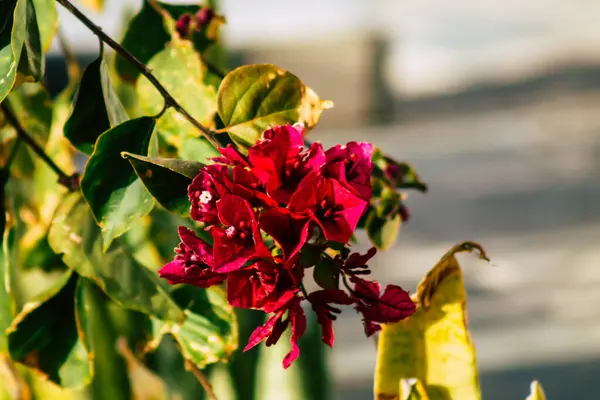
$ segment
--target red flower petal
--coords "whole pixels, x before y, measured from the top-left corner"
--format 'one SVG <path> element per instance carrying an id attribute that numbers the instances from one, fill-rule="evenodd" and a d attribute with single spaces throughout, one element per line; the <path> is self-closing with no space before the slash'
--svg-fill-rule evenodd
<path id="1" fill-rule="evenodd" d="M 261 212 L 259 222 L 261 228 L 275 240 L 283 250 L 284 259 L 287 260 L 293 257 L 297 254 L 308 239 L 309 231 L 309 219 L 301 215 L 291 213 L 288 209 L 282 208 L 275 208 Z"/>
<path id="2" fill-rule="evenodd" d="M 293 301 L 289 309 L 289 318 L 291 326 L 291 335 L 290 342 L 292 347 L 289 353 L 283 358 L 283 366 L 286 370 L 298 357 L 300 352 L 297 343 L 305 332 L 307 323 L 305 315 L 300 304 L 300 298 L 296 297 L 297 300 Z"/>

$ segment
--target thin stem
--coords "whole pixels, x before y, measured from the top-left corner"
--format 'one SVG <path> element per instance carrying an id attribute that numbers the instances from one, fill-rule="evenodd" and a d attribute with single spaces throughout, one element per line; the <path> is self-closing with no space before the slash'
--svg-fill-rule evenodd
<path id="1" fill-rule="evenodd" d="M 208 379 L 206 375 L 201 371 L 190 361 L 186 360 L 185 364 L 187 369 L 191 371 L 192 373 L 203 387 L 206 392 L 207 396 L 209 400 L 218 400 L 215 394 L 211 384 Z"/>
<path id="2" fill-rule="evenodd" d="M 17 133 L 18 137 L 26 143 L 59 177 L 59 183 L 72 191 L 78 189 L 78 183 L 77 174 L 70 176 L 63 172 L 35 141 L 25 130 L 21 125 L 19 121 L 10 108 L 6 101 L 0 104 L 0 107 L 8 123 L 13 126 Z"/>
<path id="3" fill-rule="evenodd" d="M 78 19 L 100 39 L 138 69 L 151 83 L 160 93 L 168 106 L 173 108 L 200 131 L 203 136 L 216 148 L 220 148 L 221 146 L 214 136 L 212 131 L 203 125 L 188 113 L 171 95 L 144 64 L 128 51 L 105 33 L 68 0 L 56 0 L 60 4 Z"/>

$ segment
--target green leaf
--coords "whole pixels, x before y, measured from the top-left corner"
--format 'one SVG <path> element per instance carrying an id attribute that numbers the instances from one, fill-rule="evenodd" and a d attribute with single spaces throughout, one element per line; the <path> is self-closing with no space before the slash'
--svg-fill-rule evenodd
<path id="1" fill-rule="evenodd" d="M 37 299 L 26 305 L 7 330 L 8 345 L 11 358 L 37 370 L 48 376 L 50 380 L 64 387 L 80 387 L 87 383 L 91 375 L 87 352 L 78 338 L 74 309 L 74 295 L 78 276 L 69 271 L 51 288 Z"/>
<path id="2" fill-rule="evenodd" d="M 95 143 L 100 135 L 111 128 L 127 120 L 127 115 L 109 80 L 109 73 L 101 51 L 100 56 L 87 67 L 82 76 L 80 84 L 75 97 L 73 110 L 64 127 L 64 135 L 77 149 L 89 155 L 93 152 Z"/>
<path id="3" fill-rule="evenodd" d="M 40 33 L 38 26 L 36 11 L 33 0 L 25 0 L 25 20 L 14 20 L 18 21 L 17 25 L 25 23 L 26 31 L 24 42 L 18 65 L 18 72 L 22 81 L 39 81 L 43 78 L 45 67 L 45 58 L 43 53 Z"/>
<path id="4" fill-rule="evenodd" d="M 217 111 L 216 94 L 213 88 L 205 84 L 203 80 L 203 68 L 199 56 L 195 51 L 191 42 L 174 38 L 164 50 L 154 56 L 148 63 L 148 67 L 174 98 L 198 121 L 206 126 L 210 126 Z M 158 120 L 157 127 L 160 133 L 164 135 L 169 143 L 179 146 L 183 138 L 198 136 L 198 130 L 191 123 L 186 120 L 173 108 L 169 108 Z M 138 80 L 137 89 L 141 108 L 146 114 L 155 115 L 161 112 L 164 106 L 164 99 L 148 79 L 142 77 Z"/>
<path id="5" fill-rule="evenodd" d="M 184 217 L 189 216 L 190 206 L 187 190 L 193 179 L 204 165 L 200 163 L 175 159 L 157 158 L 150 158 L 129 153 L 123 153 L 123 157 L 129 160 L 135 171 L 138 176 L 155 199 L 166 209 Z"/>
<path id="6" fill-rule="evenodd" d="M 176 287 L 171 294 L 179 306 L 184 310 L 186 318 L 183 324 L 155 321 L 155 331 L 162 333 L 166 333 L 172 336 L 177 342 L 184 358 L 194 363 L 199 369 L 209 364 L 228 359 L 238 346 L 238 334 L 236 318 L 232 308 L 227 302 L 224 290 L 216 285 L 206 290 L 189 285 Z M 159 343 L 158 339 L 150 347 L 157 347 Z"/>
<path id="7" fill-rule="evenodd" d="M 365 229 L 370 240 L 378 249 L 384 251 L 390 248 L 395 243 L 400 231 L 401 221 L 401 217 L 398 213 L 390 217 L 380 217 L 375 209 L 371 209 L 368 213 L 365 223 Z"/>
<path id="8" fill-rule="evenodd" d="M 113 323 L 110 307 L 111 300 L 90 280 L 81 277 L 78 283 L 75 293 L 75 308 L 78 326 L 86 348 L 91 356 L 94 370 L 94 375 L 91 385 L 91 389 L 95 398 L 118 399 L 127 400 L 131 398 L 131 389 L 128 377 L 126 363 L 116 350 L 117 339 L 120 333 Z"/>
<path id="9" fill-rule="evenodd" d="M 55 36 L 58 29 L 58 15 L 55 0 L 32 0 L 35 7 L 38 27 L 40 35 L 40 39 L 43 53 L 47 53 Z"/>
<path id="10" fill-rule="evenodd" d="M 264 130 L 271 126 L 282 125 L 288 123 L 302 122 L 308 131 L 316 125 L 320 118 L 322 111 L 332 106 L 331 102 L 322 100 L 296 76 L 289 72 L 270 64 L 259 64 L 242 66 L 227 74 L 220 86 L 217 97 L 219 115 L 226 127 L 220 131 L 228 132 L 233 141 L 244 147 L 249 147 L 255 144 Z"/>
<path id="11" fill-rule="evenodd" d="M 126 34 L 121 43 L 123 47 L 127 50 L 143 63 L 147 64 L 154 55 L 162 51 L 167 43 L 171 40 L 171 36 L 164 27 L 162 16 L 158 14 L 152 5 L 146 0 L 144 0 L 142 7 L 138 14 L 132 19 L 127 28 Z M 120 77 L 131 82 L 135 82 L 140 74 L 140 70 L 123 58 L 118 56 L 115 61 L 116 70 Z M 175 5 L 158 2 L 158 4 L 170 14 L 173 19 L 178 19 L 182 14 L 187 13 L 195 14 L 200 7 L 196 5 Z"/>
<path id="12" fill-rule="evenodd" d="M 388 157 L 383 157 L 388 167 L 391 166 L 396 170 L 396 180 L 395 178 L 392 183 L 396 188 L 415 189 L 425 193 L 428 189 L 427 185 L 423 182 L 414 169 L 410 164 L 403 162 L 398 162 Z"/>
<path id="13" fill-rule="evenodd" d="M 56 215 L 49 232 L 49 242 L 54 251 L 59 254 L 63 254 L 63 262 L 82 276 L 92 280 L 113 300 L 123 307 L 150 315 L 159 319 L 180 322 L 185 318 L 183 312 L 171 298 L 156 274 L 134 260 L 132 256 L 117 242 L 113 243 L 106 253 L 103 253 L 100 232 L 86 203 L 77 192 L 68 195 L 57 210 Z"/>
<path id="14" fill-rule="evenodd" d="M 81 183 L 81 189 L 102 231 L 104 250 L 108 249 L 114 239 L 127 231 L 134 220 L 149 213 L 154 205 L 154 200 L 137 176 L 128 161 L 122 158 L 121 153 L 126 152 L 144 155 L 148 154 L 155 123 L 154 117 L 142 117 L 127 121 L 109 130 L 100 136 L 97 142 L 93 153 L 87 163 Z"/>
<path id="15" fill-rule="evenodd" d="M 329 258 L 322 258 L 316 265 L 313 273 L 315 281 L 318 285 L 324 289 L 339 289 L 339 270 L 332 260 Z"/>
<path id="16" fill-rule="evenodd" d="M 14 86 L 17 74 L 17 65 L 20 59 L 26 37 L 27 29 L 27 24 L 22 22 L 27 19 L 27 0 L 7 0 L 0 2 L 0 101 L 1 103 Z M 16 21 L 20 21 L 20 23 L 13 23 Z"/>
<path id="17" fill-rule="evenodd" d="M 218 157 L 220 156 L 219 151 L 210 143 L 204 138 L 200 137 L 196 137 L 192 138 L 187 138 L 183 140 L 178 152 L 178 156 L 186 160 L 190 160 L 208 164 L 210 162 L 209 158 Z"/>

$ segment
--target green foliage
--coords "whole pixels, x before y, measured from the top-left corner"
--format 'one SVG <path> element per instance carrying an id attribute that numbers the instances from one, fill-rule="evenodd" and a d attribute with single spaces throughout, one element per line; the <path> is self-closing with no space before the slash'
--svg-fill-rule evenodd
<path id="1" fill-rule="evenodd" d="M 232 140 L 241 147 L 250 147 L 257 142 L 262 132 L 271 126 L 282 125 L 288 123 L 303 122 L 308 130 L 314 127 L 318 121 L 323 110 L 330 107 L 332 103 L 327 101 L 323 101 L 295 75 L 273 65 L 266 64 L 242 66 L 227 74 L 220 86 L 218 93 L 218 113 L 225 126 L 224 131 L 228 132 Z"/>
<path id="2" fill-rule="evenodd" d="M 150 158 L 129 153 L 123 153 L 123 157 L 129 160 L 139 178 L 159 204 L 176 214 L 185 217 L 189 216 L 190 202 L 187 193 L 187 189 L 198 172 L 204 164 L 193 161 L 185 161 L 177 159 Z"/>
<path id="3" fill-rule="evenodd" d="M 0 330 L 0 367 L 8 369 L 10 379 L 0 383 L 0 396 L 25 390 L 35 399 L 161 399 L 180 394 L 185 399 L 199 399 L 205 391 L 189 371 L 190 366 L 209 372 L 212 364 L 234 360 L 229 369 L 239 399 L 254 399 L 259 348 L 234 356 L 240 342 L 245 342 L 264 315 L 250 311 L 234 312 L 222 286 L 203 289 L 190 285 L 170 286 L 155 272 L 174 257 L 173 249 L 178 243 L 176 226 L 187 226 L 212 244 L 210 233 L 190 218 L 187 189 L 200 168 L 221 154 L 212 143 L 234 144 L 242 153 L 257 141 L 266 127 L 288 123 L 303 122 L 307 132 L 316 126 L 324 110 L 332 106 L 291 73 L 273 65 L 247 65 L 223 74 L 206 61 L 225 54 L 217 42 L 222 18 L 216 14 L 208 25 L 194 26 L 180 35 L 175 22 L 183 16 L 194 17 L 201 5 L 177 5 L 145 0 L 125 31 L 121 46 L 147 68 L 122 56 L 105 57 L 101 43 L 98 57 L 81 74 L 76 64 L 69 65 L 69 85 L 62 93 L 51 99 L 43 83 L 45 56 L 59 27 L 55 0 L 0 0 L 0 241 Z M 398 212 L 403 197 L 397 189 L 427 189 L 411 168 L 376 153 L 373 179 L 380 184 L 364 225 L 370 237 L 380 249 L 390 247 L 396 238 L 400 219 Z M 319 327 L 313 317 L 303 348 L 305 392 L 314 398 L 327 398 L 327 380 Z M 314 269 L 315 282 L 324 288 L 338 287 L 339 273 L 331 258 L 315 257 L 303 252 L 301 262 Z M 384 173 L 390 164 L 404 172 L 392 180 Z M 101 11 L 103 0 L 83 0 L 84 5 Z M 8 112 L 15 115 L 17 123 L 4 117 Z M 324 376 L 314 379 L 314 367 Z"/>
<path id="4" fill-rule="evenodd" d="M 155 125 L 155 119 L 151 117 L 142 117 L 127 121 L 109 130 L 100 136 L 96 144 L 94 152 L 86 164 L 85 172 L 81 182 L 81 189 L 99 226 L 102 228 L 103 250 L 107 250 L 114 239 L 127 231 L 133 221 L 149 213 L 154 205 L 154 201 L 127 161 L 121 157 L 121 152 L 129 152 L 144 155 L 154 152 L 152 138 Z"/>
<path id="5" fill-rule="evenodd" d="M 125 111 L 111 85 L 107 66 L 102 54 L 88 66 L 83 73 L 79 87 L 77 91 L 72 112 L 64 127 L 64 134 L 74 147 L 86 154 L 92 154 L 96 141 L 104 132 L 128 119 Z"/>

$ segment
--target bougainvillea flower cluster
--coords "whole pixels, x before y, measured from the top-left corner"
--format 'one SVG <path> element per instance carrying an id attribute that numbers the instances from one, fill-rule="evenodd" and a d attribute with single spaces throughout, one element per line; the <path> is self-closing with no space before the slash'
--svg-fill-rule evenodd
<path id="1" fill-rule="evenodd" d="M 364 255 L 351 253 L 348 244 L 372 196 L 371 180 L 373 148 L 371 144 L 352 142 L 325 150 L 320 143 L 314 143 L 305 149 L 302 125 L 285 125 L 266 130 L 257 144 L 250 148 L 246 157 L 232 147 L 220 149 L 221 156 L 213 159 L 213 164 L 203 167 L 188 188 L 192 219 L 202 223 L 213 243 L 203 240 L 188 228 L 179 228 L 181 243 L 177 249 L 175 259 L 160 270 L 160 275 L 172 284 L 184 283 L 206 288 L 226 281 L 228 303 L 236 307 L 262 310 L 271 316 L 251 334 L 245 351 L 265 340 L 267 346 L 277 343 L 283 333 L 290 328 L 292 348 L 282 362 L 286 369 L 299 355 L 298 341 L 306 329 L 305 309 L 312 308 L 321 327 L 323 342 L 332 347 L 334 342 L 333 322 L 341 311 L 340 306 L 351 306 L 361 314 L 366 334 L 371 335 L 380 329 L 380 324 L 398 321 L 411 315 L 416 308 L 407 292 L 397 286 L 389 285 L 382 290 L 379 283 L 363 278 L 370 273 L 367 263 L 376 253 L 374 247 Z M 315 268 L 315 279 L 322 289 L 308 293 L 303 284 L 303 278 L 309 268 Z"/>

